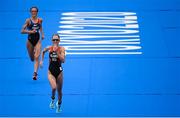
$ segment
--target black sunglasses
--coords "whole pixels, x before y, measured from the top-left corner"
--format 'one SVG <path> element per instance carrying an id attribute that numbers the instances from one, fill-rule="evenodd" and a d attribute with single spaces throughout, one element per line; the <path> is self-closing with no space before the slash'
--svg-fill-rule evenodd
<path id="1" fill-rule="evenodd" d="M 59 41 L 59 39 L 52 39 L 52 41 Z"/>

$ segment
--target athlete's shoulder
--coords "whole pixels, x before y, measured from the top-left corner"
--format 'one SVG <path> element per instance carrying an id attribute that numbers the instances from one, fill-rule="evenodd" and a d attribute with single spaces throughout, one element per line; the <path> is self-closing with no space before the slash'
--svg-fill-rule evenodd
<path id="1" fill-rule="evenodd" d="M 51 53 L 52 50 L 53 52 L 53 46 L 47 46 L 47 47 Z"/>
<path id="2" fill-rule="evenodd" d="M 28 24 L 30 23 L 30 18 L 28 18 L 24 21 Z"/>
<path id="3" fill-rule="evenodd" d="M 65 47 L 64 46 L 60 46 L 61 48 L 65 50 Z"/>
<path id="4" fill-rule="evenodd" d="M 65 48 L 63 46 L 59 46 L 59 48 L 65 51 Z"/>
<path id="5" fill-rule="evenodd" d="M 40 20 L 38 21 L 42 23 L 43 19 L 42 18 L 37 18 Z"/>

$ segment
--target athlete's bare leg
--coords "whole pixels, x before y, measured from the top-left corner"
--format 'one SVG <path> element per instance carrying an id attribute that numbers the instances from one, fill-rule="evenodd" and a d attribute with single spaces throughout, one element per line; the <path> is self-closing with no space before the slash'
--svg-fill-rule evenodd
<path id="1" fill-rule="evenodd" d="M 56 89 L 57 88 L 56 81 L 55 77 L 52 75 L 50 71 L 48 71 L 48 79 L 52 89 L 52 97 L 56 98 L 55 97 Z"/>
<path id="2" fill-rule="evenodd" d="M 59 113 L 61 110 L 62 96 L 62 92 L 63 78 L 63 72 L 61 72 L 58 77 L 56 82 L 58 93 L 58 101 L 57 101 L 56 105 L 57 109 L 56 107 L 56 113 Z"/>
<path id="3" fill-rule="evenodd" d="M 63 79 L 63 72 L 61 72 L 58 77 L 56 82 L 57 84 L 58 98 L 59 105 L 62 101 L 62 93 Z"/>
<path id="4" fill-rule="evenodd" d="M 31 44 L 29 40 L 28 39 L 26 45 L 28 52 L 29 56 L 32 62 L 33 60 L 34 62 L 34 48 L 32 44 Z"/>
<path id="5" fill-rule="evenodd" d="M 34 57 L 35 61 L 34 66 L 34 72 L 38 73 L 37 72 L 39 67 L 39 58 L 41 51 L 41 41 L 39 40 L 34 49 Z"/>

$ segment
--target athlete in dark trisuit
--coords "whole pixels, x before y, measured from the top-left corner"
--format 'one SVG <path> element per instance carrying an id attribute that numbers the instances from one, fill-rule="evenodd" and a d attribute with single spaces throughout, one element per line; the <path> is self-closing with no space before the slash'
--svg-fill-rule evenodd
<path id="1" fill-rule="evenodd" d="M 50 105 L 50 108 L 55 108 L 55 94 L 57 88 L 58 94 L 58 100 L 56 104 L 57 109 L 56 110 L 57 113 L 60 112 L 60 109 L 62 101 L 62 93 L 63 77 L 63 72 L 62 65 L 60 64 L 64 63 L 65 59 L 65 48 L 61 46 L 59 46 L 60 38 L 58 34 L 54 34 L 52 37 L 52 41 L 53 45 L 52 46 L 48 46 L 45 48 L 44 49 L 42 53 L 42 60 L 40 61 L 40 65 L 42 68 L 45 53 L 48 51 L 49 51 L 49 64 L 48 75 L 48 79 L 52 89 L 52 93 Z"/>
<path id="2" fill-rule="evenodd" d="M 36 7 L 31 7 L 30 9 L 31 15 L 31 17 L 26 19 L 25 23 L 22 28 L 21 33 L 24 34 L 28 34 L 27 47 L 28 53 L 31 60 L 31 61 L 35 61 L 34 64 L 34 69 L 33 80 L 37 80 L 37 74 L 39 63 L 39 58 L 41 50 L 41 46 L 40 33 L 41 35 L 41 39 L 44 39 L 44 35 L 42 27 L 42 19 L 37 17 L 38 12 L 38 8 Z"/>

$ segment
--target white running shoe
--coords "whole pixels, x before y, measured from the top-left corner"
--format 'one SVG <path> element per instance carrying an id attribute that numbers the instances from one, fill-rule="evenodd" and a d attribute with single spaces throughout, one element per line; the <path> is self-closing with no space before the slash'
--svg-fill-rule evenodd
<path id="1" fill-rule="evenodd" d="M 58 104 L 58 100 L 56 103 L 56 113 L 60 113 L 62 111 L 61 108 L 61 104 Z"/>
<path id="2" fill-rule="evenodd" d="M 52 109 L 56 108 L 55 107 L 55 101 L 53 100 L 51 100 L 49 107 Z"/>

